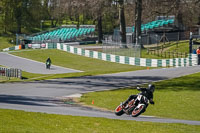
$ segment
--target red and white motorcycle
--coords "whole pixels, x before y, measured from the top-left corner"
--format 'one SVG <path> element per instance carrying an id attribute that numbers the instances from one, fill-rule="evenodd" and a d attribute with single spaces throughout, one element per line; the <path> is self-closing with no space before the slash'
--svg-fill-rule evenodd
<path id="1" fill-rule="evenodd" d="M 124 114 L 125 112 L 127 115 L 131 115 L 132 117 L 136 117 L 140 115 L 142 113 L 144 113 L 149 103 L 149 100 L 144 96 L 140 94 L 138 94 L 136 99 L 133 99 L 127 103 L 129 104 L 125 105 L 127 106 L 125 107 L 124 108 L 122 102 L 115 110 L 115 114 L 118 116 L 120 116 Z"/>

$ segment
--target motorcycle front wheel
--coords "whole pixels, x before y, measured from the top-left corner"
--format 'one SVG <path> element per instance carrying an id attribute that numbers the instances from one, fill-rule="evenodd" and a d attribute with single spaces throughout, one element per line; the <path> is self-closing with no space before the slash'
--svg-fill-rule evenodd
<path id="1" fill-rule="evenodd" d="M 124 112 L 122 106 L 123 105 L 119 105 L 115 110 L 115 114 L 118 116 L 120 116 L 124 114 Z"/>
<path id="2" fill-rule="evenodd" d="M 140 105 L 138 109 L 137 107 L 133 110 L 131 115 L 133 116 L 131 117 L 137 117 L 138 116 L 145 111 L 146 106 L 144 105 Z"/>

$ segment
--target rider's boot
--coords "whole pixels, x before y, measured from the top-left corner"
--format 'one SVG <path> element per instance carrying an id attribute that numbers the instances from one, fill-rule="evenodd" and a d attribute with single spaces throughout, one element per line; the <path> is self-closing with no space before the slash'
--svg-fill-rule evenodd
<path id="1" fill-rule="evenodd" d="M 127 102 L 123 102 L 122 104 L 122 108 L 126 109 L 127 107 L 128 109 L 128 103 Z"/>

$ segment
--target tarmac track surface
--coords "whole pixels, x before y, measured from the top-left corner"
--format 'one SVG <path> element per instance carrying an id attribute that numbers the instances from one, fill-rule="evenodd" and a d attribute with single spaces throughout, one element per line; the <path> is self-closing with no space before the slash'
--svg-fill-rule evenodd
<path id="1" fill-rule="evenodd" d="M 46 69 L 45 64 L 45 63 L 40 62 L 31 60 L 29 59 L 24 58 L 12 55 L 5 52 L 0 52 L 0 65 L 5 66 L 12 68 L 17 68 L 27 72 L 33 73 L 46 74 L 52 74 L 67 73 L 80 72 L 82 71 L 66 68 L 62 67 L 53 65 L 51 65 L 51 71 L 48 70 L 50 69 Z"/>
<path id="2" fill-rule="evenodd" d="M 111 90 L 124 87 L 130 86 L 134 86 L 145 83 L 168 79 L 190 74 L 197 72 L 200 72 L 200 66 L 196 66 L 194 67 L 189 67 L 173 68 L 163 69 L 143 70 L 130 72 L 126 72 L 114 74 L 109 74 L 97 76 L 93 76 L 74 78 L 58 79 L 41 81 L 37 82 L 15 83 L 0 84 L 0 108 L 22 110 L 34 112 L 43 112 L 51 114 L 59 114 L 77 116 L 100 117 L 112 119 L 128 120 L 143 121 L 157 122 L 164 123 L 181 123 L 193 125 L 200 125 L 200 121 L 196 121 L 182 120 L 161 118 L 145 116 L 142 116 L 135 118 L 125 115 L 119 117 L 115 116 L 113 112 L 105 111 L 98 110 L 74 104 L 68 104 L 61 102 L 61 99 L 68 97 L 71 97 L 71 95 L 85 93 L 93 91 Z"/>

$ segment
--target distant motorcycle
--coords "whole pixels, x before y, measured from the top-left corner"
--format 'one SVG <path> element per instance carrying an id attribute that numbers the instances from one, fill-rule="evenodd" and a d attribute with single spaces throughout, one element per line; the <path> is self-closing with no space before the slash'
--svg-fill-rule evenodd
<path id="1" fill-rule="evenodd" d="M 145 112 L 147 107 L 149 103 L 149 100 L 144 96 L 140 94 L 138 94 L 136 99 L 133 99 L 130 101 L 129 102 L 126 106 L 127 107 L 123 107 L 123 106 L 122 102 L 115 110 L 115 114 L 118 116 L 120 116 L 124 114 L 125 112 L 127 115 L 131 115 L 132 117 L 136 117 L 140 115 L 140 114 Z"/>
<path id="2" fill-rule="evenodd" d="M 49 56 L 46 61 L 46 69 L 50 69 L 52 61 L 51 60 Z"/>
<path id="3" fill-rule="evenodd" d="M 46 64 L 46 69 L 50 69 L 51 64 L 48 62 Z"/>

